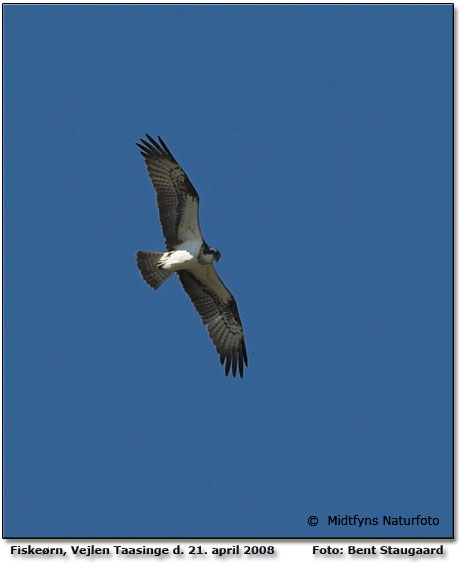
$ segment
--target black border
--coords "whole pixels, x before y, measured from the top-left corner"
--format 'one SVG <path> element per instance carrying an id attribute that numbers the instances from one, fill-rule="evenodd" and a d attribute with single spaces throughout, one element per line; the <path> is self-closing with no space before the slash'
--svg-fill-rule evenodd
<path id="1" fill-rule="evenodd" d="M 257 4 L 240 2 L 228 2 L 224 4 L 204 3 L 199 2 L 191 4 L 179 2 L 151 3 L 124 3 L 103 4 L 87 2 L 79 2 L 63 4 L 16 2 L 4 2 L 2 6 L 2 47 L 4 34 L 4 6 L 106 6 L 111 7 L 118 6 L 163 5 L 174 6 L 178 5 L 187 6 L 227 6 L 231 5 L 254 6 L 272 6 L 323 5 L 333 6 L 338 5 L 364 6 L 377 5 L 397 5 L 416 6 L 427 5 L 431 6 L 452 5 L 452 160 L 452 334 L 452 469 L 452 536 L 446 537 L 8 537 L 4 535 L 4 507 L 2 495 L 2 539 L 7 540 L 141 540 L 145 541 L 154 540 L 173 541 L 196 540 L 239 541 L 243 540 L 286 541 L 305 541 L 326 540 L 330 542 L 347 541 L 391 540 L 399 542 L 409 540 L 423 541 L 432 540 L 455 540 L 456 510 L 455 501 L 456 485 L 455 472 L 456 468 L 455 461 L 456 452 L 455 445 L 456 430 L 455 373 L 457 362 L 455 351 L 456 337 L 456 320 L 455 316 L 456 294 L 455 288 L 456 276 L 455 250 L 456 246 L 455 207 L 456 202 L 455 185 L 456 172 L 455 161 L 456 136 L 455 125 L 456 110 L 455 105 L 456 82 L 455 67 L 455 4 L 451 2 L 421 2 L 417 3 L 397 2 L 373 2 L 367 3 L 343 2 L 330 3 L 326 2 L 270 3 Z M 4 114 L 4 104 L 2 95 L 2 143 L 4 139 L 3 120 Z M 4 455 L 4 443 L 3 439 L 4 419 L 2 409 L 2 455 Z M 2 236 L 4 233 L 3 193 L 2 189 Z M 2 186 L 3 188 L 4 153 L 2 144 Z M 2 457 L 2 492 L 4 492 L 4 469 Z M 2 309 L 4 304 L 3 273 L 2 268 Z M 2 78 L 3 80 L 4 57 L 2 48 Z M 4 400 L 4 389 L 2 376 L 2 407 Z M 4 255 L 4 247 L 2 238 L 2 260 Z M 2 375 L 4 366 L 2 349 Z M 4 329 L 4 319 L 2 314 L 2 329 Z M 2 346 L 4 341 L 2 336 Z"/>

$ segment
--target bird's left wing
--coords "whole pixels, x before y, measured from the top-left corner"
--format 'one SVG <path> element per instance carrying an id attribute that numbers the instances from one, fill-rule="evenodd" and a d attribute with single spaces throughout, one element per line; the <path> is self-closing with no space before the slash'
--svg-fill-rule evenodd
<path id="1" fill-rule="evenodd" d="M 225 372 L 227 376 L 231 367 L 234 377 L 238 369 L 241 377 L 243 377 L 244 364 L 248 367 L 248 361 L 242 326 L 236 302 L 233 296 L 225 286 L 212 265 L 207 265 L 195 269 L 187 270 L 181 270 L 177 272 L 184 289 L 189 296 L 204 323 L 220 357 L 221 364 L 225 364 Z"/>

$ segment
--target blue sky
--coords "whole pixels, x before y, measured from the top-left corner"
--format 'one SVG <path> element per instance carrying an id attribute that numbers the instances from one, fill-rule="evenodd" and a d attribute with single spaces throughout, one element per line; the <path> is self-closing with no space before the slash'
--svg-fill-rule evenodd
<path id="1" fill-rule="evenodd" d="M 4 6 L 4 455 L 4 534 L 19 537 L 364 537 L 450 536 L 452 488 L 452 6 L 446 5 L 308 6 Z M 201 195 L 201 225 L 208 243 L 223 253 L 217 270 L 237 299 L 246 335 L 249 363 L 244 379 L 225 377 L 211 341 L 178 281 L 173 278 L 156 293 L 141 280 L 135 265 L 135 251 L 164 249 L 152 187 L 135 143 L 145 132 L 163 137 Z M 414 516 L 438 517 L 439 526 L 382 526 L 381 515 Z M 356 515 L 380 518 L 378 526 L 328 526 L 328 515 Z M 312 514 L 320 518 L 317 528 L 306 524 Z"/>

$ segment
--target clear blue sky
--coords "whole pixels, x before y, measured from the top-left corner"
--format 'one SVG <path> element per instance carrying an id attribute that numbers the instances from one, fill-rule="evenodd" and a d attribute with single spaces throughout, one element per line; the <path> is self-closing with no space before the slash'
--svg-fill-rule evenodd
<path id="1" fill-rule="evenodd" d="M 448 5 L 310 6 L 4 6 L 4 111 L 5 535 L 29 537 L 248 537 L 447 536 L 451 535 L 452 391 L 452 7 Z M 163 137 L 201 195 L 201 225 L 208 243 L 222 251 L 218 271 L 237 299 L 246 335 L 250 363 L 244 379 L 226 377 L 199 317 L 175 278 L 155 293 L 142 281 L 135 264 L 135 251 L 164 249 L 153 191 L 135 142 L 146 132 Z M 431 516 L 440 519 L 438 527 L 328 526 L 328 515 Z M 318 527 L 307 526 L 309 515 L 319 516 Z"/>

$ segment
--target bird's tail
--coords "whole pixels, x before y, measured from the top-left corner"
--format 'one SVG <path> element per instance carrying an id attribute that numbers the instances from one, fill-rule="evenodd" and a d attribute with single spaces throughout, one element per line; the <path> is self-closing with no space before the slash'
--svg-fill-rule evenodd
<path id="1" fill-rule="evenodd" d="M 171 275 L 174 271 L 162 269 L 158 267 L 158 263 L 164 253 L 160 252 L 150 252 L 138 251 L 136 255 L 137 266 L 145 282 L 153 288 L 158 289 Z"/>

